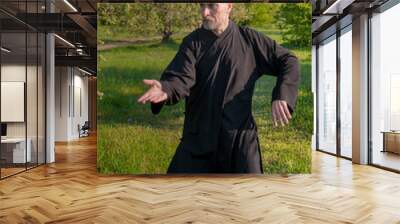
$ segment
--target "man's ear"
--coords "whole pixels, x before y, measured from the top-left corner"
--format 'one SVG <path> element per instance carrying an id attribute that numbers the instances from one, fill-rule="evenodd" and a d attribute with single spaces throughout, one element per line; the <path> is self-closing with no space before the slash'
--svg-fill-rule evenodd
<path id="1" fill-rule="evenodd" d="M 231 12 L 233 7 L 233 3 L 228 3 L 228 12 L 230 13 Z"/>

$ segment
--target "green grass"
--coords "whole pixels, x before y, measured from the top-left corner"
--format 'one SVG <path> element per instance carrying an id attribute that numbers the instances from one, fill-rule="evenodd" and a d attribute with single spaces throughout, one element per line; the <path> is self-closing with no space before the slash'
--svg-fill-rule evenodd
<path id="1" fill-rule="evenodd" d="M 98 90 L 104 93 L 102 99 L 98 101 L 98 170 L 102 173 L 133 173 L 138 174 L 165 173 L 171 159 L 179 142 L 182 130 L 184 105 L 183 101 L 174 106 L 165 106 L 160 114 L 156 116 L 152 115 L 149 105 L 141 105 L 136 102 L 139 96 L 147 90 L 146 86 L 142 83 L 142 79 L 159 79 L 162 72 L 176 53 L 181 38 L 179 36 L 177 41 L 163 44 L 157 43 L 151 43 L 119 48 L 100 52 L 98 83 Z M 310 145 L 313 117 L 313 105 L 311 89 L 311 80 L 310 49 L 292 49 L 301 61 L 301 85 L 296 110 L 289 126 L 274 128 L 271 121 L 271 109 L 270 105 L 272 89 L 275 83 L 275 77 L 265 76 L 258 80 L 253 98 L 253 113 L 257 123 L 262 153 L 264 169 L 265 173 L 309 173 L 311 169 L 311 156 Z M 272 38 L 279 35 L 274 31 L 262 30 Z"/>

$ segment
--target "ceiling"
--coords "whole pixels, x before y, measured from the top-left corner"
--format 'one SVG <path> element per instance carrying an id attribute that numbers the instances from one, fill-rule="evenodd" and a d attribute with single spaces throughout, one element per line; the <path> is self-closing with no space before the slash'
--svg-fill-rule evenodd
<path id="1" fill-rule="evenodd" d="M 325 38 L 336 32 L 336 28 L 342 28 L 347 25 L 351 23 L 353 17 L 356 17 L 360 15 L 369 11 L 372 11 L 388 1 L 389 0 L 311 0 L 312 8 L 312 31 L 313 43 L 318 43 L 320 40 Z"/>
<path id="2" fill-rule="evenodd" d="M 2 45 L 12 50 L 8 56 L 9 60 L 20 58 L 23 55 L 28 55 L 28 58 L 36 52 L 37 48 L 32 44 L 28 44 L 25 52 L 25 32 L 49 32 L 57 34 L 55 38 L 55 44 L 56 66 L 78 66 L 88 71 L 93 74 L 96 74 L 97 62 L 97 4 L 98 0 L 47 0 L 47 5 L 45 0 L 0 0 L 0 19 L 2 34 Z M 33 37 L 28 33 L 28 42 Z"/>

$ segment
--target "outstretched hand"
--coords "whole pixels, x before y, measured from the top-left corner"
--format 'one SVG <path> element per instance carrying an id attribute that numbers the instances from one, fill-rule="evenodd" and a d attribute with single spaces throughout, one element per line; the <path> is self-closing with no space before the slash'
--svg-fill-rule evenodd
<path id="1" fill-rule="evenodd" d="M 272 103 L 272 118 L 274 126 L 276 127 L 280 125 L 285 126 L 285 124 L 288 124 L 290 119 L 292 118 L 286 101 L 282 100 L 274 100 Z"/>
<path id="2" fill-rule="evenodd" d="M 145 79 L 144 81 L 143 79 L 143 83 L 149 86 L 150 88 L 147 92 L 142 95 L 138 100 L 138 104 L 139 103 L 145 104 L 146 102 L 157 103 L 167 100 L 168 96 L 167 93 L 164 92 L 161 87 L 161 83 L 159 81 L 155 80 L 149 80 Z"/>

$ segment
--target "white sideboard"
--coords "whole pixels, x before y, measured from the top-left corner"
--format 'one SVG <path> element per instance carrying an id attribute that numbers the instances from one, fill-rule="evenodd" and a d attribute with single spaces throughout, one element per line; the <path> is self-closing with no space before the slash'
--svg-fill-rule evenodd
<path id="1" fill-rule="evenodd" d="M 1 143 L 3 148 L 5 145 L 8 149 L 8 147 L 12 147 L 12 162 L 15 163 L 20 163 L 31 162 L 31 156 L 32 158 L 31 150 L 32 142 L 30 138 L 26 139 L 27 140 L 25 143 L 25 139 L 26 138 L 8 138 L 4 139 L 1 139 Z M 25 144 L 27 142 L 27 149 L 25 152 Z"/>

